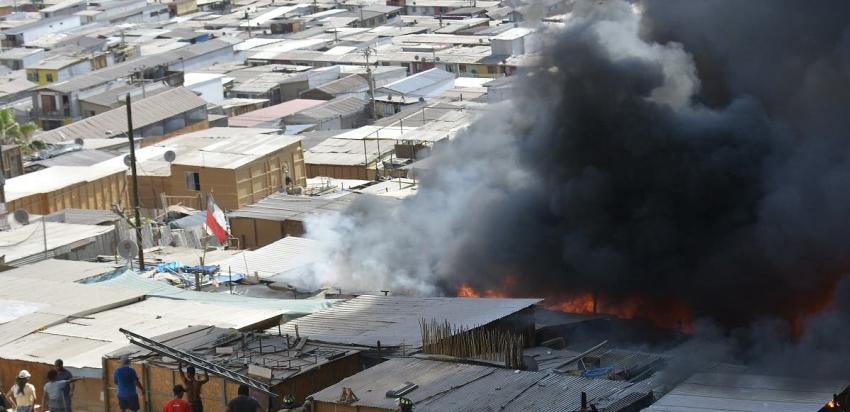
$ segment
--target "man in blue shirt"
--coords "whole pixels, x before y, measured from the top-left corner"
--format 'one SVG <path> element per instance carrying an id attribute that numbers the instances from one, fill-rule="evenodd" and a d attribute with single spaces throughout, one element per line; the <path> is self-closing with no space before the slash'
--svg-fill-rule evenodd
<path id="1" fill-rule="evenodd" d="M 130 361 L 128 356 L 124 355 L 121 359 L 122 366 L 115 370 L 113 376 L 114 381 L 117 386 L 117 394 L 119 403 L 119 407 L 122 412 L 132 411 L 136 412 L 140 410 L 138 394 L 136 390 L 137 386 L 143 395 L 144 390 L 134 369 L 130 367 Z"/>

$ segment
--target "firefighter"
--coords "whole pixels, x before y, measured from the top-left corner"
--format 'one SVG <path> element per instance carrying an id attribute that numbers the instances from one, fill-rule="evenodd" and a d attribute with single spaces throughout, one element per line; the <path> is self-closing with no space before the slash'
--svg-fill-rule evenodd
<path id="1" fill-rule="evenodd" d="M 399 411 L 402 412 L 412 412 L 413 410 L 413 401 L 409 399 L 404 397 L 402 397 L 398 398 Z"/>
<path id="2" fill-rule="evenodd" d="M 300 410 L 302 408 L 297 408 L 296 405 L 294 396 L 292 394 L 288 394 L 282 399 L 281 410 L 278 412 L 295 412 Z"/>

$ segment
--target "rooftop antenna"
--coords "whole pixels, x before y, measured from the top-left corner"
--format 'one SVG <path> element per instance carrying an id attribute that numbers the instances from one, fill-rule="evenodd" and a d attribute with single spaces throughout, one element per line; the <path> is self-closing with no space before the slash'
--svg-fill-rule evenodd
<path id="1" fill-rule="evenodd" d="M 117 248 L 118 254 L 123 258 L 127 259 L 129 265 L 132 271 L 133 267 L 133 260 L 137 255 L 140 251 L 137 243 L 130 239 L 125 239 L 118 243 Z"/>
<path id="2" fill-rule="evenodd" d="M 367 76 L 367 81 L 369 85 L 369 90 L 371 106 L 371 113 L 373 121 L 377 119 L 377 112 L 375 98 L 375 93 L 374 80 L 371 67 L 370 66 L 369 59 L 372 54 L 377 54 L 377 50 L 371 47 L 367 46 L 363 51 L 365 59 L 366 72 Z"/>

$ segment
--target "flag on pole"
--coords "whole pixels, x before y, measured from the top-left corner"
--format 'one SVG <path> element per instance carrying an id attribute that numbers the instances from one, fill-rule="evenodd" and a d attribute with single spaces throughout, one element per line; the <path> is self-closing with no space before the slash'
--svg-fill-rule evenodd
<path id="1" fill-rule="evenodd" d="M 208 234 L 215 236 L 222 245 L 227 241 L 229 234 L 227 222 L 223 211 L 217 206 L 211 193 L 208 196 L 207 213 L 205 225 Z"/>

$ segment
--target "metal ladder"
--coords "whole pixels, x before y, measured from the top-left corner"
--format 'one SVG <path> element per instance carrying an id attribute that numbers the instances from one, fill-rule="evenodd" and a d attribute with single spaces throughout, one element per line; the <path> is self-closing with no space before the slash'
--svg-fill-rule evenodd
<path id="1" fill-rule="evenodd" d="M 270 390 L 269 385 L 244 375 L 237 373 L 208 361 L 192 354 L 179 350 L 124 329 L 120 327 L 119 331 L 129 339 L 131 344 L 138 346 L 160 355 L 175 359 L 205 371 L 247 386 L 270 396 L 277 397 L 278 395 Z"/>

